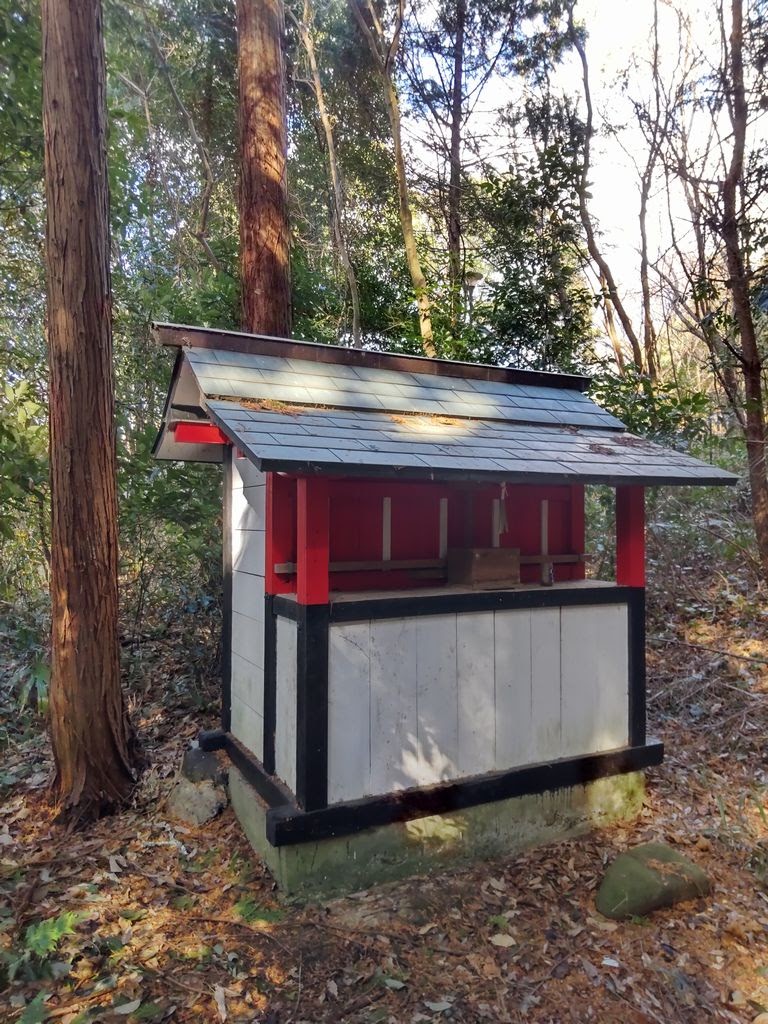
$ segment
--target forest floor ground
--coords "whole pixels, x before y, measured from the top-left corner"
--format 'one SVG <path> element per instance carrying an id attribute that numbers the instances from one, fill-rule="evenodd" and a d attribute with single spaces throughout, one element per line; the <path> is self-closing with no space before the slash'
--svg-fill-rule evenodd
<path id="1" fill-rule="evenodd" d="M 764 807 L 768 724 L 768 599 L 746 570 L 727 574 L 708 570 L 665 573 L 663 589 L 651 577 L 649 635 L 649 730 L 666 741 L 664 766 L 649 773 L 647 802 L 637 823 L 515 856 L 303 907 L 282 904 L 271 880 L 242 836 L 230 809 L 203 828 L 182 827 L 166 818 L 163 803 L 187 743 L 216 718 L 198 688 L 171 685 L 183 672 L 185 644 L 164 642 L 146 659 L 144 689 L 132 698 L 132 711 L 150 761 L 130 810 L 71 835 L 55 824 L 47 793 L 51 764 L 44 735 L 27 731 L 10 742 L 0 764 L 0 956 L 15 980 L 0 989 L 0 1021 L 111 1021 L 396 1022 L 648 1022 L 753 1021 L 768 1010 L 768 822 Z M 594 894 L 606 865 L 619 851 L 646 840 L 663 840 L 698 862 L 714 881 L 711 896 L 626 923 L 608 922 L 595 911 Z M 490 940 L 507 933 L 513 942 L 501 947 Z"/>

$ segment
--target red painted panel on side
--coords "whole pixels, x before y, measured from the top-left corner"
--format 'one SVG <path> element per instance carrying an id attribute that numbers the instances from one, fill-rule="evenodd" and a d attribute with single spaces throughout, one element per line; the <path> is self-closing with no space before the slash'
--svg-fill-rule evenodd
<path id="1" fill-rule="evenodd" d="M 215 424 L 200 422 L 175 422 L 171 427 L 176 441 L 182 443 L 213 444 L 224 445 L 229 443 L 228 438 Z"/>

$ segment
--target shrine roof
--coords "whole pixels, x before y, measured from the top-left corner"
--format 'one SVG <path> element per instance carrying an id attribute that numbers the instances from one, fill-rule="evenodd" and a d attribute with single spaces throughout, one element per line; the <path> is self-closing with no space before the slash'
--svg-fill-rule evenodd
<path id="1" fill-rule="evenodd" d="M 303 342 L 164 325 L 154 328 L 162 342 L 179 348 L 163 424 L 155 449 L 157 458 L 219 461 L 211 445 L 178 443 L 173 436 L 173 423 L 183 420 L 214 422 L 228 439 L 262 469 L 301 473 L 325 473 L 423 478 L 619 484 L 729 484 L 735 476 L 683 453 L 629 434 L 621 422 L 584 394 L 588 378 L 355 350 Z"/>

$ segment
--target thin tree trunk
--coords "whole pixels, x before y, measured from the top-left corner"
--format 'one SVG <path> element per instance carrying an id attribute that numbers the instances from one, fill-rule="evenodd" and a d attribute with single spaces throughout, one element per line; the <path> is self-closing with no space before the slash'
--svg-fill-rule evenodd
<path id="1" fill-rule="evenodd" d="M 731 0 L 730 77 L 731 102 L 728 106 L 733 133 L 733 145 L 728 171 L 722 187 L 723 207 L 722 235 L 726 250 L 726 259 L 729 276 L 728 286 L 732 296 L 734 316 L 739 333 L 745 390 L 745 430 L 754 527 L 759 555 L 764 574 L 768 579 L 768 477 L 766 473 L 766 434 L 764 401 L 762 389 L 762 365 L 750 303 L 749 284 L 739 221 L 738 198 L 743 172 L 748 109 L 744 81 L 743 56 L 743 13 L 742 0 Z"/>
<path id="2" fill-rule="evenodd" d="M 401 118 L 398 93 L 394 81 L 394 66 L 399 46 L 399 40 L 403 17 L 405 0 L 398 0 L 398 23 L 393 37 L 388 46 L 384 42 L 382 27 L 370 0 L 363 0 L 374 27 L 373 31 L 366 21 L 357 0 L 349 0 L 353 13 L 366 40 L 372 57 L 382 79 L 385 99 L 393 140 L 396 176 L 398 188 L 399 214 L 407 264 L 418 307 L 420 331 L 423 351 L 429 357 L 436 357 L 431 318 L 431 302 L 425 276 L 419 258 L 414 229 L 402 141 Z"/>
<path id="3" fill-rule="evenodd" d="M 332 122 L 326 105 L 324 91 L 317 61 L 312 32 L 313 14 L 309 0 L 305 0 L 302 23 L 296 22 L 309 63 L 312 85 L 325 138 L 332 192 L 333 229 L 339 258 L 347 281 L 352 309 L 352 327 L 353 347 L 362 348 L 361 325 L 361 308 L 358 284 L 347 246 L 344 222 L 344 194 L 336 151 Z"/>
<path id="4" fill-rule="evenodd" d="M 649 196 L 659 152 L 660 136 L 662 132 L 659 73 L 658 8 L 658 0 L 654 0 L 652 73 L 654 86 L 655 108 L 651 124 L 647 160 L 640 179 L 640 204 L 639 217 L 640 239 L 640 275 L 643 311 L 643 345 L 645 361 L 649 376 L 653 379 L 657 377 L 656 334 L 654 325 L 649 277 L 649 264 L 647 230 L 647 213 Z"/>
<path id="5" fill-rule="evenodd" d="M 605 279 L 601 274 L 600 279 L 600 285 L 604 296 L 603 309 L 606 328 L 613 351 L 619 373 L 622 377 L 625 372 L 625 359 L 621 344 L 616 327 L 612 303 L 605 296 L 607 285 Z"/>
<path id="6" fill-rule="evenodd" d="M 643 372 L 643 354 L 638 337 L 621 299 L 609 265 L 603 255 L 598 244 L 587 202 L 591 156 L 591 140 L 593 133 L 593 110 L 589 77 L 589 69 L 585 48 L 575 26 L 573 18 L 573 2 L 568 7 L 569 36 L 579 56 L 582 68 L 582 78 L 587 116 L 585 130 L 584 149 L 578 195 L 580 217 L 585 234 L 588 252 L 598 268 L 601 278 L 604 279 L 608 297 L 613 305 L 632 350 L 634 363 L 638 371 Z"/>
<path id="7" fill-rule="evenodd" d="M 120 681 L 118 621 L 118 556 L 114 398 L 109 257 L 109 201 L 106 150 L 106 95 L 101 0 L 42 0 L 43 105 L 47 215 L 46 261 L 48 310 L 47 327 L 50 373 L 50 461 L 52 516 L 51 551 L 52 649 L 50 725 L 56 772 L 53 790 L 64 819 L 83 822 L 120 806 L 134 786 L 134 736 L 126 713 Z"/>
<path id="8" fill-rule="evenodd" d="M 240 174 L 239 201 L 241 302 L 241 322 L 244 330 L 285 337 L 291 333 L 291 306 L 287 188 L 287 155 L 285 73 L 282 47 L 284 16 L 282 0 L 237 0 L 239 96 Z"/>
<path id="9" fill-rule="evenodd" d="M 461 144 L 462 140 L 464 40 L 466 20 L 466 0 L 456 0 L 456 16 L 451 111 L 451 134 L 449 168 L 448 213 L 447 223 L 450 301 L 450 320 L 453 333 L 457 333 L 459 324 L 462 286 L 461 217 Z"/>

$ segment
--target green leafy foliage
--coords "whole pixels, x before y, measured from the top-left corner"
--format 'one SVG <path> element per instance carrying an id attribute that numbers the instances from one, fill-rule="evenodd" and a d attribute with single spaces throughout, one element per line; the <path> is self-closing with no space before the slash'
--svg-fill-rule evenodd
<path id="1" fill-rule="evenodd" d="M 593 398 L 624 422 L 630 431 L 665 443 L 686 443 L 706 437 L 710 429 L 709 416 L 713 409 L 708 396 L 700 391 L 679 385 L 673 380 L 653 380 L 628 366 L 622 375 L 606 369 L 594 378 L 590 393 Z"/>

